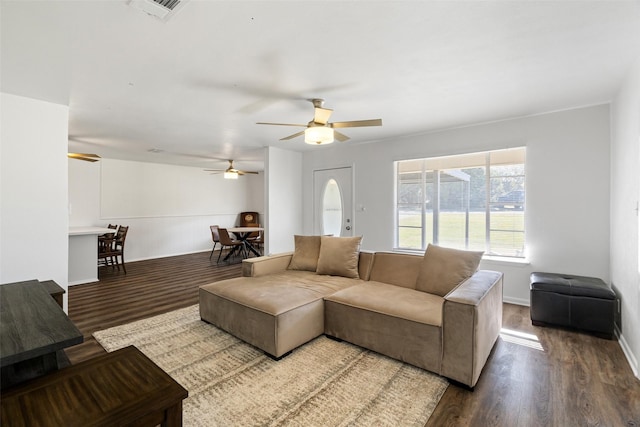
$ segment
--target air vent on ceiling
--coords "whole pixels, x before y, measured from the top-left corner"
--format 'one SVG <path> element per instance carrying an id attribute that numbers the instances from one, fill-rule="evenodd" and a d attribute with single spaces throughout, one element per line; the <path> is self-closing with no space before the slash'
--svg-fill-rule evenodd
<path id="1" fill-rule="evenodd" d="M 189 0 L 129 0 L 129 5 L 165 22 L 178 11 Z"/>

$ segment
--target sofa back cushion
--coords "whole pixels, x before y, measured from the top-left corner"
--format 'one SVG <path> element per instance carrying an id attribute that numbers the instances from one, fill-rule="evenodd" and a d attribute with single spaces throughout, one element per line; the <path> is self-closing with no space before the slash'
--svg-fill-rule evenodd
<path id="1" fill-rule="evenodd" d="M 295 250 L 288 267 L 289 270 L 316 271 L 320 250 L 321 240 L 320 236 L 309 236 L 295 235 L 294 240 Z"/>
<path id="2" fill-rule="evenodd" d="M 385 283 L 412 289 L 416 289 L 416 282 L 423 258 L 422 256 L 409 254 L 382 252 L 375 252 L 374 260 L 368 280 Z"/>
<path id="3" fill-rule="evenodd" d="M 359 278 L 366 281 L 369 280 L 371 269 L 374 262 L 375 256 L 375 252 L 369 251 L 365 251 L 361 250 L 359 255 L 358 268 L 359 274 Z"/>
<path id="4" fill-rule="evenodd" d="M 421 264 L 416 282 L 416 289 L 444 297 L 446 295 L 459 284 L 470 277 L 477 271 L 483 252 L 467 251 L 441 247 L 429 244 L 426 251 Z"/>
<path id="5" fill-rule="evenodd" d="M 339 237 L 321 236 L 320 252 L 317 264 L 316 274 L 320 274 L 340 276 L 351 278 L 359 278 L 358 264 L 359 258 L 359 252 L 362 236 L 348 237 Z"/>

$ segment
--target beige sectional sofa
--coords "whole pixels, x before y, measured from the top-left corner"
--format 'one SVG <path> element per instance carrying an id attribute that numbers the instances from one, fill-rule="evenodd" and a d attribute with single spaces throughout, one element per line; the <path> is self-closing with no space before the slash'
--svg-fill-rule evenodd
<path id="1" fill-rule="evenodd" d="M 481 254 L 429 246 L 424 256 L 396 253 L 359 251 L 359 239 L 312 236 L 296 236 L 296 252 L 243 260 L 243 277 L 226 280 L 202 286 L 199 291 L 201 318 L 255 346 L 277 359 L 301 345 L 322 334 L 358 345 L 439 374 L 471 387 L 475 386 L 484 365 L 499 334 L 502 322 L 502 272 L 476 270 Z M 319 250 L 308 249 L 317 245 Z"/>

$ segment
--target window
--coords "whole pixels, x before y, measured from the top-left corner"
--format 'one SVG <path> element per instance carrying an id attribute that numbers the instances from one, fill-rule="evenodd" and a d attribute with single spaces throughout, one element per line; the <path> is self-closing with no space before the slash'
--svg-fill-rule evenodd
<path id="1" fill-rule="evenodd" d="M 341 191 L 338 182 L 332 178 L 326 184 L 322 201 L 323 206 L 322 209 L 323 214 L 322 217 L 322 233 L 337 236 L 341 236 L 343 212 Z"/>
<path id="2" fill-rule="evenodd" d="M 428 243 L 461 249 L 482 250 L 488 255 L 515 257 L 524 257 L 525 239 L 524 221 L 525 211 L 525 158 L 526 148 L 518 148 L 453 156 L 399 161 L 395 162 L 397 195 L 396 206 L 396 248 L 404 250 L 425 250 Z"/>

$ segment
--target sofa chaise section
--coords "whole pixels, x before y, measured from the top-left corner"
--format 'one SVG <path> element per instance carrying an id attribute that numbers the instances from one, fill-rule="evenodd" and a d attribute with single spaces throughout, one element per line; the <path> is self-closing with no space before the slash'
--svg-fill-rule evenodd
<path id="1" fill-rule="evenodd" d="M 324 306 L 323 297 L 342 289 L 357 284 L 359 280 L 340 278 L 329 280 L 310 272 L 302 271 L 289 271 L 285 273 L 277 273 L 270 270 L 270 274 L 254 277 L 250 281 L 245 278 L 230 279 L 202 286 L 199 290 L 200 314 L 202 319 L 261 349 L 274 358 L 279 358 L 299 346 L 324 333 Z"/>

